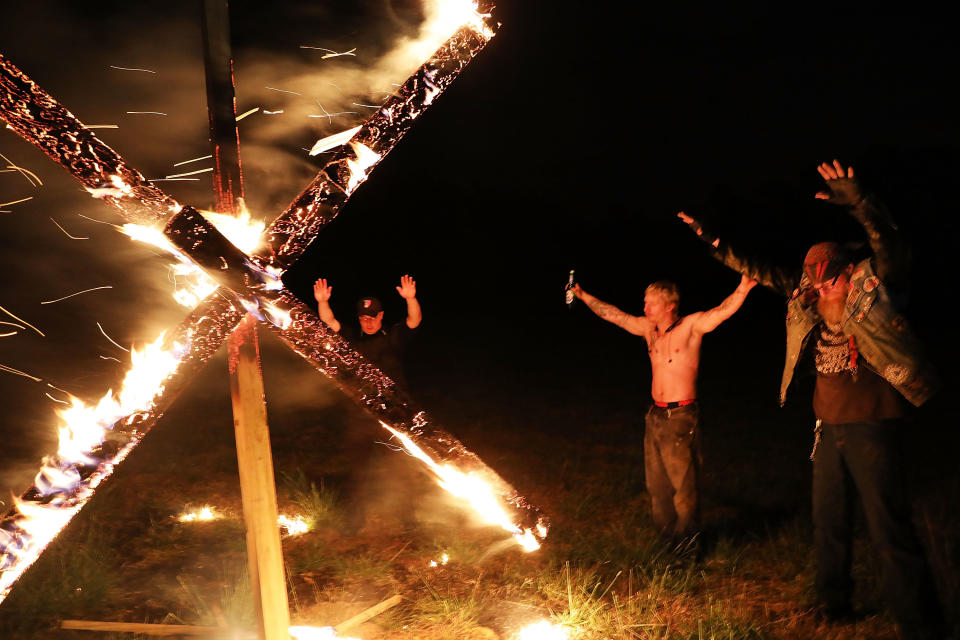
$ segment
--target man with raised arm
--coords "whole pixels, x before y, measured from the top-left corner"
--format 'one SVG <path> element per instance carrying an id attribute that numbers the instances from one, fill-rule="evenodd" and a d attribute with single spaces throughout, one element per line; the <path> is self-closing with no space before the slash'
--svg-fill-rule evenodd
<path id="1" fill-rule="evenodd" d="M 419 326 L 422 320 L 422 311 L 416 296 L 416 282 L 410 275 L 402 275 L 400 285 L 395 289 L 406 302 L 407 314 L 405 321 L 384 327 L 383 321 L 384 313 L 380 301 L 374 297 L 364 297 L 357 301 L 357 313 L 360 330 L 359 334 L 346 327 L 343 333 L 353 347 L 392 378 L 406 393 L 403 360 L 404 352 L 412 336 L 412 332 Z M 318 278 L 314 285 L 314 295 L 318 305 L 318 312 L 321 319 L 332 331 L 339 333 L 343 327 L 335 317 L 329 303 L 333 290 L 325 278 Z"/>
<path id="2" fill-rule="evenodd" d="M 644 316 L 630 315 L 574 286 L 574 293 L 598 316 L 646 340 L 652 371 L 652 405 L 645 414 L 644 463 L 647 489 L 650 495 L 653 521 L 664 536 L 679 543 L 697 533 L 699 514 L 699 477 L 700 455 L 699 408 L 696 398 L 700 348 L 703 335 L 712 331 L 737 311 L 756 282 L 744 275 L 735 291 L 715 308 L 681 317 L 677 308 L 679 297 L 676 285 L 666 281 L 653 282 L 644 293 Z"/>
<path id="3" fill-rule="evenodd" d="M 852 501 L 859 493 L 871 538 L 883 572 L 886 598 L 903 638 L 941 638 L 941 616 L 934 587 L 920 544 L 912 528 L 910 506 L 903 490 L 898 438 L 903 428 L 908 402 L 919 407 L 940 387 L 935 372 L 898 306 L 909 283 L 907 276 L 908 249 L 900 239 L 896 225 L 877 199 L 861 190 L 852 169 L 835 160 L 817 167 L 827 189 L 814 197 L 844 207 L 864 228 L 873 256 L 857 261 L 837 242 L 822 242 L 809 248 L 801 270 L 780 268 L 752 259 L 705 231 L 699 223 L 683 212 L 677 215 L 711 246 L 714 257 L 735 270 L 787 297 L 786 356 L 779 399 L 783 405 L 796 365 L 805 351 L 811 351 L 817 374 L 813 402 L 817 423 L 813 461 L 813 518 L 815 530 L 816 586 L 822 617 L 839 622 L 853 617 L 851 568 L 854 532 Z"/>
<path id="4" fill-rule="evenodd" d="M 416 525 L 417 499 L 433 487 L 426 481 L 418 464 L 407 456 L 400 456 L 386 447 L 378 446 L 378 436 L 382 437 L 382 430 L 367 423 L 351 425 L 345 439 L 345 446 L 355 458 L 364 461 L 352 466 L 347 485 L 349 508 L 344 531 L 350 534 L 358 534 L 366 527 L 381 531 L 384 521 L 402 529 L 413 529 Z M 357 351 L 391 378 L 402 393 L 409 394 L 406 381 L 404 360 L 407 348 L 422 319 L 421 308 L 416 296 L 416 282 L 410 275 L 403 275 L 396 291 L 406 301 L 407 313 L 404 321 L 384 326 L 384 310 L 379 300 L 370 296 L 361 298 L 355 303 L 360 332 L 356 332 L 355 327 L 343 326 L 336 318 L 330 306 L 332 288 L 324 277 L 317 279 L 313 287 L 320 318 L 332 331 L 343 334 Z"/>

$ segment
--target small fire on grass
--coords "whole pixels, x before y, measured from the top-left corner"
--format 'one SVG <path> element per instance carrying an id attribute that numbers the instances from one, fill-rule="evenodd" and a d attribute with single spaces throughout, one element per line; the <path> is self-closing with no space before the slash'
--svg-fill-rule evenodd
<path id="1" fill-rule="evenodd" d="M 439 561 L 433 560 L 430 561 L 430 566 L 435 567 L 448 564 L 449 560 L 448 554 L 444 553 Z"/>
<path id="2" fill-rule="evenodd" d="M 290 536 L 300 535 L 309 531 L 310 527 L 303 517 L 298 515 L 292 518 L 282 514 L 278 516 L 278 525 L 282 528 L 285 535 Z"/>
<path id="3" fill-rule="evenodd" d="M 546 620 L 541 621 L 525 626 L 515 635 L 513 640 L 568 640 L 573 637 L 570 628 L 563 625 L 553 624 Z"/>
<path id="4" fill-rule="evenodd" d="M 210 521 L 222 518 L 223 516 L 215 511 L 214 507 L 206 506 L 198 510 L 183 512 L 177 519 L 182 522 Z"/>

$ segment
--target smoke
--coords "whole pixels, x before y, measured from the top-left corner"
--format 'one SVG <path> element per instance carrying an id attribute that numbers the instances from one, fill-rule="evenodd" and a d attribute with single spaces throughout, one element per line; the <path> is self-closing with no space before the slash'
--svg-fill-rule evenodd
<path id="1" fill-rule="evenodd" d="M 0 396 L 7 398 L 0 436 L 18 444 L 6 447 L 0 463 L 2 488 L 22 488 L 41 456 L 55 449 L 55 400 L 66 397 L 47 383 L 92 402 L 120 383 L 130 357 L 102 334 L 125 347 L 148 342 L 183 319 L 187 311 L 173 301 L 168 257 L 84 216 L 116 224 L 124 222 L 112 209 L 89 196 L 64 170 L 7 130 L 0 132 L 0 151 L 14 163 L 35 172 L 45 184 L 33 188 L 17 172 L 0 173 L 0 203 L 33 196 L 0 215 L 0 263 L 4 270 L 0 304 L 38 327 L 46 336 L 27 330 L 0 339 L 0 363 L 41 378 L 40 382 L 0 372 Z M 247 201 L 254 216 L 270 221 L 303 189 L 325 160 L 306 153 L 317 139 L 358 125 L 450 35 L 438 0 L 404 11 L 395 0 L 335 8 L 353 14 L 337 15 L 312 3 L 290 5 L 285 21 L 235 14 L 234 48 L 238 114 L 258 106 L 259 110 L 239 122 Z M 170 5 L 158 16 L 151 7 L 122 5 L 116 12 L 93 14 L 71 3 L 53 3 L 45 8 L 41 32 L 26 26 L 39 23 L 31 8 L 22 3 L 7 8 L 1 33 L 4 54 L 87 125 L 116 125 L 97 130 L 97 135 L 179 202 L 209 209 L 213 198 L 208 173 L 168 182 L 166 176 L 210 168 L 210 160 L 185 161 L 209 155 L 200 27 L 195 5 Z M 336 391 L 316 372 L 273 339 L 265 340 L 264 359 L 272 402 L 292 411 L 325 405 Z M 51 304 L 40 303 L 99 285 L 110 287 Z M 354 53 L 324 58 L 329 52 L 300 45 Z M 412 17 L 423 18 L 418 27 L 403 24 Z M 50 218 L 71 234 L 84 240 L 70 239 Z M 283 31 L 299 24 L 300 32 Z"/>

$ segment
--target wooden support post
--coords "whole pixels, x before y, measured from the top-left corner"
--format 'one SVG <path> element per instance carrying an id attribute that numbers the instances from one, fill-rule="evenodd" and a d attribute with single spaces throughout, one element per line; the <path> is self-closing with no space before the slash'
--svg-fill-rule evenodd
<path id="1" fill-rule="evenodd" d="M 256 599 L 260 631 L 264 640 L 288 640 L 289 614 L 281 546 L 272 460 L 256 331 L 256 319 L 247 315 L 228 340 L 231 396 L 234 418 L 239 470 L 246 534 L 248 562 L 252 590 Z"/>
<path id="2" fill-rule="evenodd" d="M 245 525 L 249 573 L 258 619 L 258 635 L 263 640 L 289 640 L 289 615 L 279 530 L 274 477 L 255 319 L 248 315 L 228 338 L 230 382 Z M 236 112 L 227 0 L 203 0 L 203 20 L 204 50 L 211 146 L 214 157 L 214 191 L 217 212 L 239 214 L 243 191 Z"/>

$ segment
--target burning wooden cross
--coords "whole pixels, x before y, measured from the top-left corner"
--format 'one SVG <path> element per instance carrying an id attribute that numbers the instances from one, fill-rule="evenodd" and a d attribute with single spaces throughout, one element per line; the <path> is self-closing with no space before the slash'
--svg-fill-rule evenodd
<path id="1" fill-rule="evenodd" d="M 193 208 L 181 205 L 153 185 L 9 61 L 0 54 L 0 115 L 10 128 L 68 170 L 93 195 L 114 206 L 126 220 L 145 227 L 158 228 L 178 252 L 204 270 L 220 288 L 204 299 L 177 328 L 134 355 L 134 365 L 127 375 L 123 393 L 104 399 L 95 409 L 76 400 L 63 414 L 60 450 L 46 459 L 33 484 L 0 521 L 0 603 L 14 583 L 132 450 L 249 312 L 265 323 L 286 343 L 376 418 L 412 454 L 430 467 L 444 488 L 465 499 L 489 521 L 504 528 L 527 550 L 536 549 L 547 533 L 548 520 L 476 456 L 414 406 L 393 382 L 321 321 L 314 312 L 283 288 L 280 277 L 294 262 L 428 106 L 491 39 L 497 26 L 490 17 L 491 3 L 466 11 L 462 25 L 333 155 L 310 184 L 267 228 L 267 249 L 249 256 L 238 249 Z M 81 430 L 81 425 L 98 427 L 91 431 Z"/>

